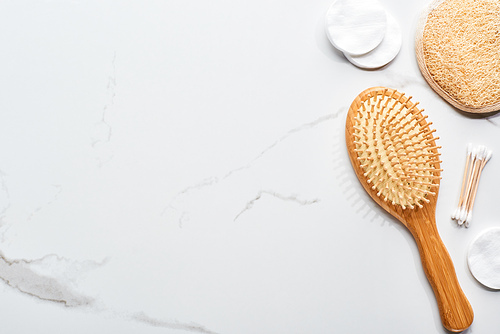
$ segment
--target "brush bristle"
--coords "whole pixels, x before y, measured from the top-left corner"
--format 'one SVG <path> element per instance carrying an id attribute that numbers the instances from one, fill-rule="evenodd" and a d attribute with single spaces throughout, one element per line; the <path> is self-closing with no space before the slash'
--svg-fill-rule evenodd
<path id="1" fill-rule="evenodd" d="M 440 176 L 438 148 L 435 144 L 435 139 L 432 134 L 435 130 L 428 128 L 433 123 L 427 123 L 422 113 L 423 109 L 417 109 L 418 103 L 410 102 L 411 98 L 392 90 L 385 89 L 369 94 L 360 106 L 355 117 L 354 134 L 355 151 L 357 152 L 358 160 L 368 183 L 384 201 L 400 206 L 404 209 L 409 208 L 422 207 L 425 202 L 429 202 L 429 197 L 435 195 Z"/>

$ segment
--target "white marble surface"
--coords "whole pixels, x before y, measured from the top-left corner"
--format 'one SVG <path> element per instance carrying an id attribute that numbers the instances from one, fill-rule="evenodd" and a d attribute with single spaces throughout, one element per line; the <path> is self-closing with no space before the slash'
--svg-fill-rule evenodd
<path id="1" fill-rule="evenodd" d="M 358 93 L 371 86 L 383 85 L 402 90 L 419 101 L 438 131 L 444 169 L 437 209 L 438 229 L 454 261 L 459 280 L 475 311 L 475 321 L 467 333 L 492 333 L 500 327 L 500 294 L 478 285 L 466 267 L 466 250 L 471 240 L 486 228 L 500 225 L 498 200 L 500 141 L 500 117 L 474 118 L 456 111 L 430 90 L 418 70 L 414 56 L 413 37 L 418 16 L 427 1 L 380 1 L 403 27 L 403 47 L 397 58 L 382 70 L 364 71 L 353 66 L 329 44 L 323 29 L 323 17 L 332 0 L 253 1 L 111 0 L 20 0 L 0 2 L 0 280 L 1 333 L 245 333 L 443 333 L 434 296 L 423 272 L 414 241 L 403 226 L 377 207 L 360 187 L 347 158 L 343 130 L 347 108 Z M 449 217 L 457 202 L 467 142 L 487 145 L 495 151 L 482 176 L 470 229 L 458 228 Z"/>

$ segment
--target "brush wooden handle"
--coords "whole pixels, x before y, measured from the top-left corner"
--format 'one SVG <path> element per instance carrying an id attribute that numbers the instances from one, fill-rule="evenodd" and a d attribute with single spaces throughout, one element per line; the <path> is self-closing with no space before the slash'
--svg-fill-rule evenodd
<path id="1" fill-rule="evenodd" d="M 459 284 L 451 258 L 438 233 L 434 218 L 427 218 L 416 224 L 411 224 L 409 228 L 416 241 L 425 273 L 434 291 L 438 305 L 441 319 L 443 326 L 450 331 L 455 332 L 461 332 L 470 326 L 474 317 L 472 308 L 461 288 Z"/>

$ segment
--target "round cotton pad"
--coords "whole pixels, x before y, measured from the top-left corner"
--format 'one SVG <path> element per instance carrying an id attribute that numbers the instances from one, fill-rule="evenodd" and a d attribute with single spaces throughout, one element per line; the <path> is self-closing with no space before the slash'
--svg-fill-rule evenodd
<path id="1" fill-rule="evenodd" d="M 400 27 L 393 15 L 387 14 L 387 26 L 385 36 L 380 44 L 373 50 L 363 55 L 355 56 L 345 53 L 344 54 L 351 63 L 361 68 L 370 69 L 374 69 L 379 68 L 387 64 L 393 60 L 399 52 L 402 44 L 402 35 Z"/>
<path id="2" fill-rule="evenodd" d="M 351 55 L 359 55 L 364 54 L 372 50 L 380 44 L 385 35 L 387 22 L 386 13 L 382 5 L 376 0 L 336 0 L 330 7 L 326 15 L 326 32 L 331 43 L 338 49 Z"/>
<path id="3" fill-rule="evenodd" d="M 468 266 L 473 276 L 482 284 L 492 289 L 500 289 L 500 228 L 492 228 L 479 235 L 472 243 L 469 248 L 468 255 Z"/>

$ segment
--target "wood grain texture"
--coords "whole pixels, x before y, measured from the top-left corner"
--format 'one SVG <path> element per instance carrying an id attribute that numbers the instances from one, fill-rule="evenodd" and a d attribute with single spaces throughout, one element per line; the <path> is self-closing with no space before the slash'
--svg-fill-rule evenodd
<path id="1" fill-rule="evenodd" d="M 358 154 L 354 151 L 355 147 L 354 127 L 356 114 L 362 102 L 368 98 L 368 94 L 381 93 L 387 90 L 391 93 L 395 92 L 394 97 L 399 100 L 403 94 L 384 87 L 373 87 L 364 91 L 356 97 L 349 109 L 346 120 L 346 143 L 351 163 L 360 182 L 369 195 L 383 208 L 409 229 L 417 244 L 424 270 L 436 297 L 443 326 L 450 331 L 457 332 L 463 331 L 470 326 L 473 320 L 473 311 L 470 304 L 460 286 L 456 274 L 451 258 L 438 233 L 435 220 L 435 212 L 438 192 L 436 188 L 434 196 L 429 196 L 430 203 L 424 203 L 423 208 L 404 209 L 400 206 L 385 201 L 377 195 L 377 190 L 372 189 L 366 178 L 358 160 Z M 427 122 L 423 118 L 420 123 L 423 127 Z M 439 164 L 434 168 L 439 169 Z M 435 182 L 439 183 L 439 178 Z"/>
<path id="2" fill-rule="evenodd" d="M 442 88 L 432 77 L 427 67 L 424 56 L 423 35 L 427 18 L 430 12 L 444 0 L 434 0 L 422 14 L 419 20 L 416 31 L 415 40 L 415 52 L 418 66 L 422 75 L 432 89 L 442 98 L 454 107 L 463 111 L 476 114 L 488 114 L 500 111 L 500 103 L 498 103 L 477 107 L 466 105 L 457 100 Z"/>

